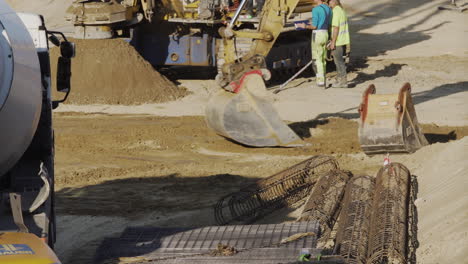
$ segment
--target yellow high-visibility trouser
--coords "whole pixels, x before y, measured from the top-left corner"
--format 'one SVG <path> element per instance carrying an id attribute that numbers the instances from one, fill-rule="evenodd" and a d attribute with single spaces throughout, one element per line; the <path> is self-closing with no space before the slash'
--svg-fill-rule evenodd
<path id="1" fill-rule="evenodd" d="M 312 40 L 311 44 L 312 48 L 312 58 L 315 64 L 315 68 L 316 80 L 317 84 L 325 84 L 326 56 L 326 46 L 328 39 L 328 30 L 312 30 Z"/>

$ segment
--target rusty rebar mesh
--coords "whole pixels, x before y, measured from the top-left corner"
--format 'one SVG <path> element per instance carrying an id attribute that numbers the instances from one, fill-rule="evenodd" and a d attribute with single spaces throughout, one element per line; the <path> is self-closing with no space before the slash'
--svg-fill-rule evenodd
<path id="1" fill-rule="evenodd" d="M 366 175 L 362 176 L 354 176 L 347 185 L 345 191 L 345 195 L 343 199 L 343 208 L 338 223 L 338 230 L 336 240 L 334 253 L 340 255 L 345 259 L 346 263 L 353 264 L 362 264 L 366 263 L 367 251 L 367 244 L 369 236 L 370 212 L 375 182 L 374 178 Z"/>
<path id="2" fill-rule="evenodd" d="M 417 198 L 418 188 L 417 177 L 413 174 L 411 177 L 411 188 L 409 198 L 408 221 L 408 263 L 413 264 L 417 264 L 416 257 L 416 249 L 418 248 L 419 244 L 417 237 L 417 220 L 418 222 L 417 209 L 415 203 L 414 203 Z"/>
<path id="3" fill-rule="evenodd" d="M 338 170 L 338 163 L 333 157 L 327 156 L 315 156 L 285 170 L 259 181 L 255 184 L 246 187 L 235 193 L 230 194 L 220 199 L 214 207 L 215 219 L 218 224 L 222 225 L 235 221 L 243 223 L 249 223 L 258 219 L 279 208 L 291 205 L 303 199 L 310 191 L 312 187 L 320 176 L 334 170 Z"/>
<path id="4" fill-rule="evenodd" d="M 368 248 L 368 264 L 379 264 L 383 263 L 394 264 L 400 264 L 407 263 L 407 228 L 408 206 L 410 175 L 409 171 L 404 165 L 397 163 L 391 163 L 380 169 L 377 175 L 372 207 L 372 212 Z"/>
<path id="5" fill-rule="evenodd" d="M 327 239 L 327 235 L 331 232 L 338 216 L 342 199 L 344 194 L 345 187 L 351 176 L 351 172 L 346 172 L 339 170 L 334 170 L 322 175 L 314 186 L 305 204 L 300 217 L 297 221 L 312 221 L 314 220 L 319 221 L 322 234 L 321 240 L 325 241 Z"/>

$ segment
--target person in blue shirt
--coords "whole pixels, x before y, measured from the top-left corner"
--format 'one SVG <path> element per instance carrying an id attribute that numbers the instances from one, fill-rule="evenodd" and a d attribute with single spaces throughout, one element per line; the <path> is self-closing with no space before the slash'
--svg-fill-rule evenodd
<path id="1" fill-rule="evenodd" d="M 332 14 L 331 8 L 327 5 L 325 1 L 319 0 L 314 0 L 315 6 L 312 11 L 312 25 L 307 25 L 304 23 L 300 23 L 296 26 L 304 28 L 312 29 L 312 59 L 314 62 L 314 70 L 316 74 L 316 80 L 317 86 L 325 88 L 326 86 L 325 82 L 326 60 L 326 46 L 329 38 L 328 31 L 331 24 Z"/>

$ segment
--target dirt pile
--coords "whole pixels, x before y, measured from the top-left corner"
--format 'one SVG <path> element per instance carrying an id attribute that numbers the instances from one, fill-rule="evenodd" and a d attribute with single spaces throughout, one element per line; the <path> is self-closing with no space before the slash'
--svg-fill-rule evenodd
<path id="1" fill-rule="evenodd" d="M 466 175 L 468 171 L 468 137 L 445 144 L 437 144 L 426 147 L 415 153 L 408 162 L 415 169 L 411 172 L 418 177 L 419 191 L 416 203 L 418 210 L 418 238 L 420 245 L 417 251 L 417 257 L 418 263 L 466 263 L 468 248 L 468 199 L 466 188 L 468 181 Z"/>
<path id="2" fill-rule="evenodd" d="M 188 93 L 184 88 L 180 88 L 160 74 L 146 61 L 137 52 L 130 44 L 120 39 L 112 39 L 108 40 L 73 40 L 76 44 L 76 56 L 72 61 L 72 77 L 71 81 L 72 91 L 67 101 L 70 104 L 114 104 L 133 105 L 147 103 L 160 103 L 174 100 L 184 96 Z M 53 80 L 55 80 L 55 76 L 57 64 L 58 49 L 54 48 L 52 51 L 51 63 Z"/>

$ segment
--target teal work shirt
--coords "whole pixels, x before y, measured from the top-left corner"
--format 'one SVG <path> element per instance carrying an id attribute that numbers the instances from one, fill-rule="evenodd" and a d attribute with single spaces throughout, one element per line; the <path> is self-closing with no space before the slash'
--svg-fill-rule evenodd
<path id="1" fill-rule="evenodd" d="M 322 4 L 313 8 L 312 13 L 312 26 L 316 27 L 316 29 L 323 30 L 328 30 L 331 22 L 332 12 L 331 8 L 328 5 Z"/>

